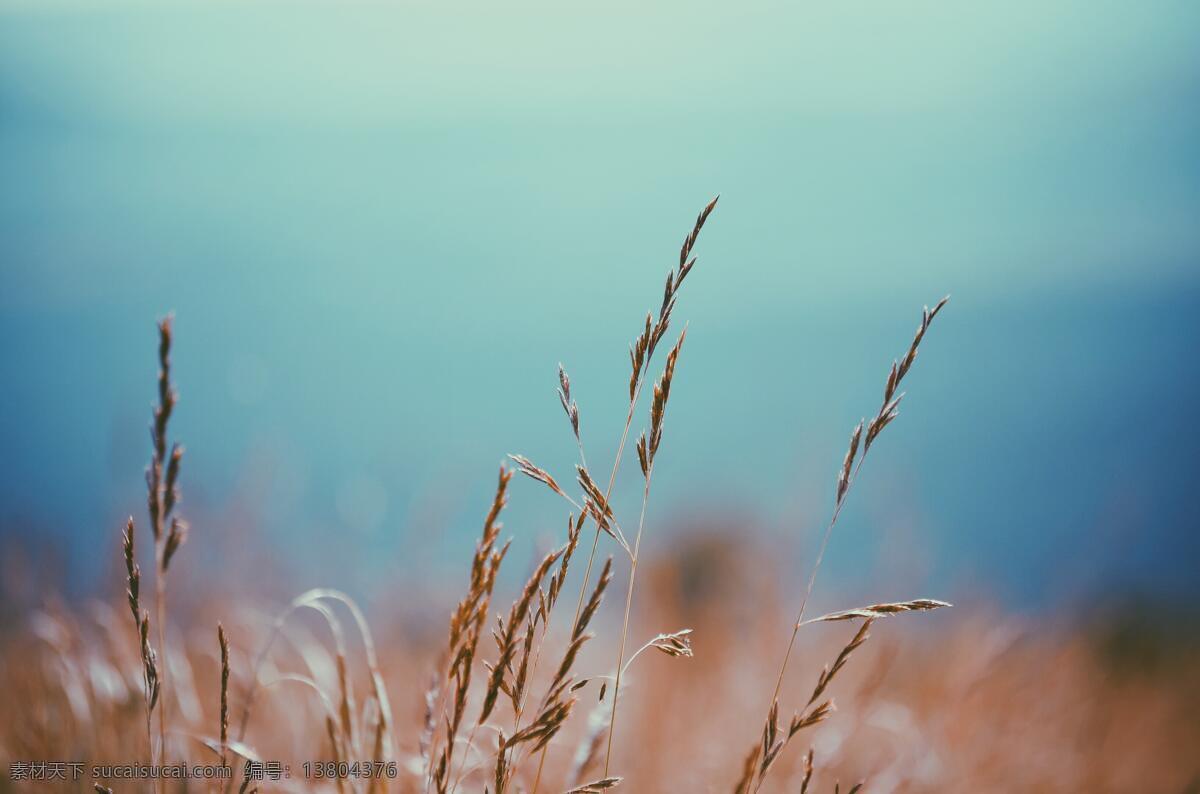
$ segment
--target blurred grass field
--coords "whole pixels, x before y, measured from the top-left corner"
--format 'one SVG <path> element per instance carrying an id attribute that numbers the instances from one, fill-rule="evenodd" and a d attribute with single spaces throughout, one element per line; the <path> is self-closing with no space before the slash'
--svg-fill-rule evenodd
<path id="1" fill-rule="evenodd" d="M 1200 646 L 1194 618 L 1161 604 L 1099 605 L 1089 614 L 1028 619 L 979 604 L 962 604 L 919 627 L 881 620 L 833 692 L 839 709 L 810 737 L 816 761 L 815 791 L 864 780 L 867 792 L 1192 792 L 1200 790 Z M 665 627 L 692 626 L 695 658 L 646 657 L 630 679 L 624 701 L 627 721 L 615 752 L 626 791 L 730 791 L 747 739 L 758 730 L 788 616 L 780 598 L 773 561 L 730 534 L 708 531 L 684 536 L 671 555 L 649 561 L 637 637 Z M 17 617 L 9 600 L 0 656 L 0 686 L 5 693 L 0 755 L 4 763 L 42 759 L 128 762 L 145 755 L 140 664 L 131 622 L 115 595 L 112 599 L 46 603 Z M 220 673 L 214 625 L 221 619 L 232 634 L 234 710 L 245 693 L 247 672 L 277 603 L 249 602 L 223 585 L 217 592 L 192 592 L 173 626 L 178 691 L 171 757 L 212 764 L 213 754 L 190 737 L 215 735 Z M 436 601 L 398 586 L 394 594 L 369 608 L 395 715 L 400 774 L 391 791 L 420 791 L 415 775 L 424 693 L 442 643 L 450 597 Z M 321 705 L 305 688 L 281 684 L 264 690 L 246 740 L 264 758 L 300 763 L 331 758 Z M 265 678 L 302 672 L 335 692 L 336 665 L 328 628 L 316 614 L 298 621 L 288 645 L 278 650 Z M 809 680 L 853 631 L 843 623 L 816 627 L 803 641 L 790 694 L 801 700 Z M 585 707 L 564 729 L 548 758 L 548 791 L 563 791 L 596 694 L 589 688 Z M 802 752 L 782 758 L 766 791 L 797 791 Z M 599 673 L 612 663 L 607 650 L 598 648 L 586 653 L 582 668 Z M 420 602 L 426 618 L 389 619 L 397 601 Z M 360 648 L 353 648 L 352 668 L 358 693 L 367 690 Z M 314 782 L 295 780 L 266 790 L 318 790 Z M 7 780 L 5 790 L 47 790 Z M 115 792 L 143 789 L 110 780 Z M 608 615 L 600 631 L 611 632 L 617 615 Z M 49 787 L 54 790 L 90 790 L 90 786 Z"/>

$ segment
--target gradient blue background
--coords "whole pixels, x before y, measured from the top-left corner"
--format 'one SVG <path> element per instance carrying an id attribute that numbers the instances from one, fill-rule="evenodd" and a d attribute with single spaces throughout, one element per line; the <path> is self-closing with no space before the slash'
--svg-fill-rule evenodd
<path id="1" fill-rule="evenodd" d="M 676 315 L 692 324 L 675 387 L 649 524 L 654 547 L 693 524 L 729 524 L 801 571 L 829 509 L 834 476 L 853 422 L 876 409 L 887 366 L 907 345 L 923 304 L 954 293 L 912 374 L 902 415 L 874 452 L 831 550 L 832 577 L 874 597 L 909 597 L 871 585 L 895 577 L 935 595 L 982 587 L 1011 605 L 1048 606 L 1087 592 L 1195 593 L 1200 544 L 1196 515 L 1200 314 L 1200 6 L 1193 2 L 801 4 L 86 3 L 8 2 L 0 10 L 0 519 L 4 534 L 65 558 L 77 589 L 94 584 L 123 514 L 140 513 L 154 375 L 154 318 L 177 312 L 176 378 L 183 394 L 174 429 L 189 448 L 183 483 L 196 546 L 219 534 L 272 545 L 314 585 L 429 584 L 459 568 L 505 452 L 523 452 L 567 478 L 574 449 L 553 393 L 558 360 L 572 373 L 592 460 L 611 459 L 623 414 L 626 350 L 698 208 L 722 193 Z M 551 497 L 522 482 L 507 526 L 518 536 L 547 537 L 562 521 Z"/>

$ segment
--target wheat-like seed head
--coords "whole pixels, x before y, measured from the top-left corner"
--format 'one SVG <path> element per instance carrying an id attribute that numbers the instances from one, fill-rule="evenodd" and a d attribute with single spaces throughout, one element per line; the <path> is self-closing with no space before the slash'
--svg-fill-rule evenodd
<path id="1" fill-rule="evenodd" d="M 509 618 L 498 641 L 500 656 L 490 675 L 483 705 L 478 721 L 479 725 L 486 721 L 495 705 L 503 683 L 517 649 L 517 632 L 524 623 L 534 596 L 538 591 L 542 580 L 565 550 L 565 547 L 549 554 L 543 559 L 527 582 L 520 596 L 511 608 Z"/>
<path id="2" fill-rule="evenodd" d="M 935 317 L 949 300 L 949 296 L 945 296 L 931 309 L 924 307 L 922 318 L 910 347 L 904 357 L 898 362 L 893 363 L 886 383 L 881 407 L 877 415 L 868 423 L 864 447 L 864 451 L 869 448 L 882 430 L 896 418 L 903 394 L 897 393 L 897 389 L 915 361 L 920 343 Z"/>
<path id="3" fill-rule="evenodd" d="M 809 706 L 821 696 L 837 674 L 844 666 L 853 652 L 863 644 L 869 636 L 868 631 L 873 622 L 871 618 L 866 618 L 848 644 L 844 647 L 830 666 L 824 668 L 808 701 Z"/>
<path id="4" fill-rule="evenodd" d="M 141 618 L 140 595 L 140 568 L 136 562 L 135 545 L 134 546 L 135 527 L 133 518 L 129 516 L 123 535 L 123 548 L 127 574 L 127 598 L 129 607 L 136 623 L 140 623 Z"/>
<path id="5" fill-rule="evenodd" d="M 864 427 L 864 422 L 860 421 L 852 433 L 849 447 L 838 476 L 836 491 L 836 503 L 840 505 L 844 500 L 849 487 L 852 469 L 860 443 Z"/>
<path id="6" fill-rule="evenodd" d="M 529 459 L 524 456 L 517 454 L 509 454 L 508 457 L 517 465 L 520 472 L 528 477 L 544 484 L 557 494 L 566 497 L 566 494 L 548 472 L 532 463 Z"/>
<path id="7" fill-rule="evenodd" d="M 546 610 L 552 609 L 556 603 L 566 579 L 570 561 L 579 543 L 583 525 L 586 519 L 587 513 L 586 508 L 576 519 L 572 516 L 568 518 L 568 541 L 561 559 L 559 570 L 552 576 L 546 601 Z"/>
<path id="8" fill-rule="evenodd" d="M 562 726 L 576 703 L 576 699 L 571 698 L 552 703 L 541 711 L 529 726 L 519 731 L 506 741 L 502 748 L 507 749 L 525 743 L 532 743 L 531 752 L 535 752 L 547 744 Z"/>
<path id="9" fill-rule="evenodd" d="M 172 332 L 173 318 L 169 315 L 159 323 L 159 345 L 158 354 L 160 366 L 158 381 L 158 403 L 153 410 L 153 420 L 151 426 L 152 458 L 146 474 L 148 489 L 148 505 L 151 527 L 156 542 L 162 539 L 166 528 L 165 524 L 178 498 L 176 485 L 183 449 L 176 444 L 171 450 L 168 461 L 167 444 L 167 434 L 169 421 L 176 404 L 178 395 L 170 379 Z M 164 468 L 166 481 L 164 486 Z"/>
<path id="10" fill-rule="evenodd" d="M 686 328 L 668 355 L 662 376 L 654 386 L 650 412 L 650 427 L 648 437 L 644 434 L 638 443 L 638 453 L 644 476 L 649 477 L 662 437 L 664 417 L 676 365 L 681 348 L 686 336 Z"/>
<path id="11" fill-rule="evenodd" d="M 153 711 L 158 702 L 160 690 L 160 679 L 158 667 L 158 658 L 150 640 L 150 632 L 149 615 L 143 611 L 139 625 L 139 632 L 144 680 L 149 711 Z"/>
<path id="12" fill-rule="evenodd" d="M 621 782 L 622 778 L 618 777 L 608 777 L 567 790 L 566 794 L 594 794 L 614 788 Z"/>
<path id="13" fill-rule="evenodd" d="M 691 658 L 693 654 L 690 637 L 693 629 L 683 629 L 669 634 L 660 634 L 650 641 L 649 645 L 669 656 Z"/>
<path id="14" fill-rule="evenodd" d="M 222 624 L 218 623 L 218 642 L 220 650 L 220 658 L 221 670 L 220 679 L 219 730 L 220 752 L 222 764 L 226 765 L 226 749 L 228 744 L 229 710 L 230 650 L 229 642 Z"/>
<path id="15" fill-rule="evenodd" d="M 872 619 L 892 616 L 903 612 L 924 611 L 953 606 L 950 603 L 932 599 L 916 599 L 909 601 L 878 604 L 823 615 L 805 622 L 824 622 L 850 620 L 858 618 L 867 619 Z"/>
<path id="16" fill-rule="evenodd" d="M 571 394 L 570 380 L 562 364 L 560 362 L 558 372 L 560 385 L 558 395 L 564 411 L 568 418 L 577 441 L 581 441 L 579 425 L 579 414 L 578 407 Z"/>

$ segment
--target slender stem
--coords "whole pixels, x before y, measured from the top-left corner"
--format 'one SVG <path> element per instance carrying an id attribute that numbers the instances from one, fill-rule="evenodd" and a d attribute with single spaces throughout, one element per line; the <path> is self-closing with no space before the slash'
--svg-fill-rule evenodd
<path id="1" fill-rule="evenodd" d="M 549 747 L 549 742 L 542 747 L 539 756 L 539 762 L 531 794 L 537 794 L 540 784 Z M 593 544 L 592 552 L 590 556 L 584 579 L 584 588 L 590 576 L 591 564 L 599 538 L 599 529 L 597 529 Z M 549 626 L 544 624 L 542 643 L 540 642 L 534 664 L 534 672 L 536 670 L 542 647 Z M 579 601 L 572 623 L 572 631 L 577 623 L 582 606 L 582 600 Z M 581 460 L 586 469 L 586 458 L 584 457 L 582 444 L 580 442 L 580 450 Z M 581 599 L 585 592 L 581 588 Z M 515 767 L 513 772 L 515 776 Z"/>
<path id="2" fill-rule="evenodd" d="M 537 794 L 540 784 L 546 757 L 546 748 L 544 746 L 541 754 L 532 792 L 532 794 Z"/>
<path id="3" fill-rule="evenodd" d="M 652 639 L 647 642 L 631 655 L 629 659 L 625 661 L 621 669 L 621 671 L 627 670 L 640 655 L 654 644 L 655 640 Z"/>
<path id="4" fill-rule="evenodd" d="M 536 649 L 532 666 L 527 677 L 526 691 L 521 694 L 515 709 L 516 717 L 514 728 L 514 735 L 520 731 L 520 723 L 523 713 L 525 697 L 535 677 L 540 660 L 541 653 L 549 628 L 549 614 L 547 614 L 542 626 L 541 638 Z M 508 778 L 513 779 L 523 759 L 520 752 L 521 748 L 517 747 L 513 752 L 514 761 L 509 765 Z M 539 763 L 539 774 L 541 769 L 541 763 Z"/>
<path id="5" fill-rule="evenodd" d="M 619 466 L 631 427 L 636 406 L 645 378 L 639 378 L 633 398 L 630 403 L 624 427 L 605 494 L 605 502 L 609 501 Z M 584 602 L 601 532 L 598 520 L 596 530 L 581 586 L 578 602 L 572 624 L 572 628 L 577 625 Z"/>
<path id="6" fill-rule="evenodd" d="M 472 728 L 468 736 L 466 747 L 463 753 L 463 757 L 460 766 L 459 772 L 451 788 L 451 794 L 455 793 L 466 771 L 467 757 L 468 754 L 474 746 L 473 743 L 479 725 L 477 722 Z"/>
<path id="7" fill-rule="evenodd" d="M 435 729 L 433 733 L 428 751 L 428 761 L 423 788 L 423 794 L 427 793 L 433 777 L 433 761 L 438 744 L 439 730 Z M 446 707 L 446 702 L 448 698 L 448 681 L 440 681 L 437 701 L 437 706 L 433 714 L 438 715 L 443 714 Z M 444 660 L 438 664 L 444 668 L 445 664 Z"/>
<path id="8" fill-rule="evenodd" d="M 636 405 L 644 384 L 644 369 L 636 384 L 633 397 L 630 402 L 622 434 L 611 472 L 605 496 L 606 502 L 610 499 L 616 476 L 632 423 Z M 601 529 L 597 520 L 596 530 L 581 584 L 576 610 L 572 622 L 572 631 L 577 626 L 587 592 L 587 587 L 597 550 Z M 536 794 L 549 747 L 548 743 L 542 749 L 538 770 L 532 794 Z M 586 467 L 586 462 L 583 457 L 583 448 L 580 442 L 581 459 Z M 632 564 L 636 564 L 636 551 L 631 557 Z"/>
<path id="9" fill-rule="evenodd" d="M 154 760 L 153 730 L 152 728 L 152 712 L 149 705 L 150 701 L 150 693 L 148 684 L 144 687 L 146 695 L 146 732 L 148 744 L 148 750 L 150 758 L 149 764 L 154 765 Z"/>
<path id="10" fill-rule="evenodd" d="M 240 718 L 237 739 L 239 743 L 244 741 L 251 711 L 259 685 L 259 672 L 268 654 L 281 631 L 286 618 L 296 607 L 294 601 L 286 610 L 275 619 L 266 641 L 260 649 L 251 670 L 250 684 L 246 693 Z"/>
<path id="11" fill-rule="evenodd" d="M 631 562 L 630 575 L 624 613 L 622 632 L 619 646 L 616 677 L 614 684 L 613 701 L 607 743 L 604 777 L 608 777 L 611 758 L 613 739 L 624 659 L 624 651 L 626 643 L 640 549 L 640 542 L 642 538 L 649 491 L 653 468 L 652 463 L 646 475 L 638 528 Z"/>
<path id="12" fill-rule="evenodd" d="M 585 469 L 588 468 L 586 457 L 584 450 L 584 446 L 581 438 L 577 437 L 577 444 L 579 451 L 581 464 L 583 465 Z"/>
<path id="13" fill-rule="evenodd" d="M 605 494 L 605 502 L 609 501 L 615 483 L 615 479 L 631 427 L 637 401 L 640 396 L 644 381 L 644 377 L 639 377 L 633 399 L 631 399 L 624 427 Z M 577 625 L 584 601 L 601 531 L 598 520 L 596 530 L 585 571 L 585 575 L 581 584 L 580 594 L 572 624 L 572 628 Z"/>
<path id="14" fill-rule="evenodd" d="M 159 763 L 164 766 L 167 762 L 166 741 L 167 726 L 169 661 L 166 643 L 166 592 L 165 569 L 162 564 L 162 552 L 160 551 L 157 559 L 158 565 L 156 573 L 156 614 L 158 639 L 161 661 L 160 681 L 159 712 L 159 732 L 160 736 Z"/>
<path id="15" fill-rule="evenodd" d="M 837 503 L 825 531 L 806 589 L 783 660 L 770 703 L 774 704 L 778 698 L 804 615 L 833 530 L 851 488 L 867 456 L 866 449 L 857 461 L 842 498 Z M 754 790 L 758 791 L 762 784 L 761 775 Z"/>

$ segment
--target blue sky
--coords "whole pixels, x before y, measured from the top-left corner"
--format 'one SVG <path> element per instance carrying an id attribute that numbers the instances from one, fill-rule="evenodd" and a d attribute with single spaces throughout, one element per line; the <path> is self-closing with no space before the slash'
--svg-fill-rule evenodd
<path id="1" fill-rule="evenodd" d="M 865 554 L 886 574 L 888 551 L 920 548 L 912 577 L 933 588 L 983 580 L 1012 603 L 1051 604 L 1089 588 L 1192 590 L 1199 540 L 1184 495 L 1197 478 L 1195 425 L 1187 418 L 1200 386 L 1194 355 L 1200 297 L 1199 9 L 1191 3 L 1031 3 L 816 7 L 798 3 L 664 4 L 202 3 L 8 3 L 0 9 L 0 356 L 6 376 L 0 424 L 0 519 L 5 533 L 28 533 L 63 549 L 84 582 L 121 516 L 138 508 L 153 380 L 153 319 L 177 312 L 178 434 L 189 447 L 185 486 L 198 540 L 243 504 L 264 538 L 287 538 L 300 566 L 340 556 L 380 579 L 400 569 L 420 585 L 427 560 L 457 559 L 483 508 L 498 460 L 512 450 L 568 472 L 573 451 L 553 394 L 557 361 L 571 370 L 595 458 L 610 456 L 623 418 L 625 352 L 697 209 L 722 193 L 677 315 L 690 322 L 651 519 L 663 535 L 697 515 L 738 515 L 738 530 L 791 549 L 800 565 L 829 508 L 832 479 L 854 421 L 875 409 L 887 364 L 905 348 L 923 304 L 954 293 L 913 375 L 904 411 L 868 469 L 830 563 L 851 582 Z M 510 527 L 532 536 L 559 528 L 557 505 L 523 488 Z"/>

